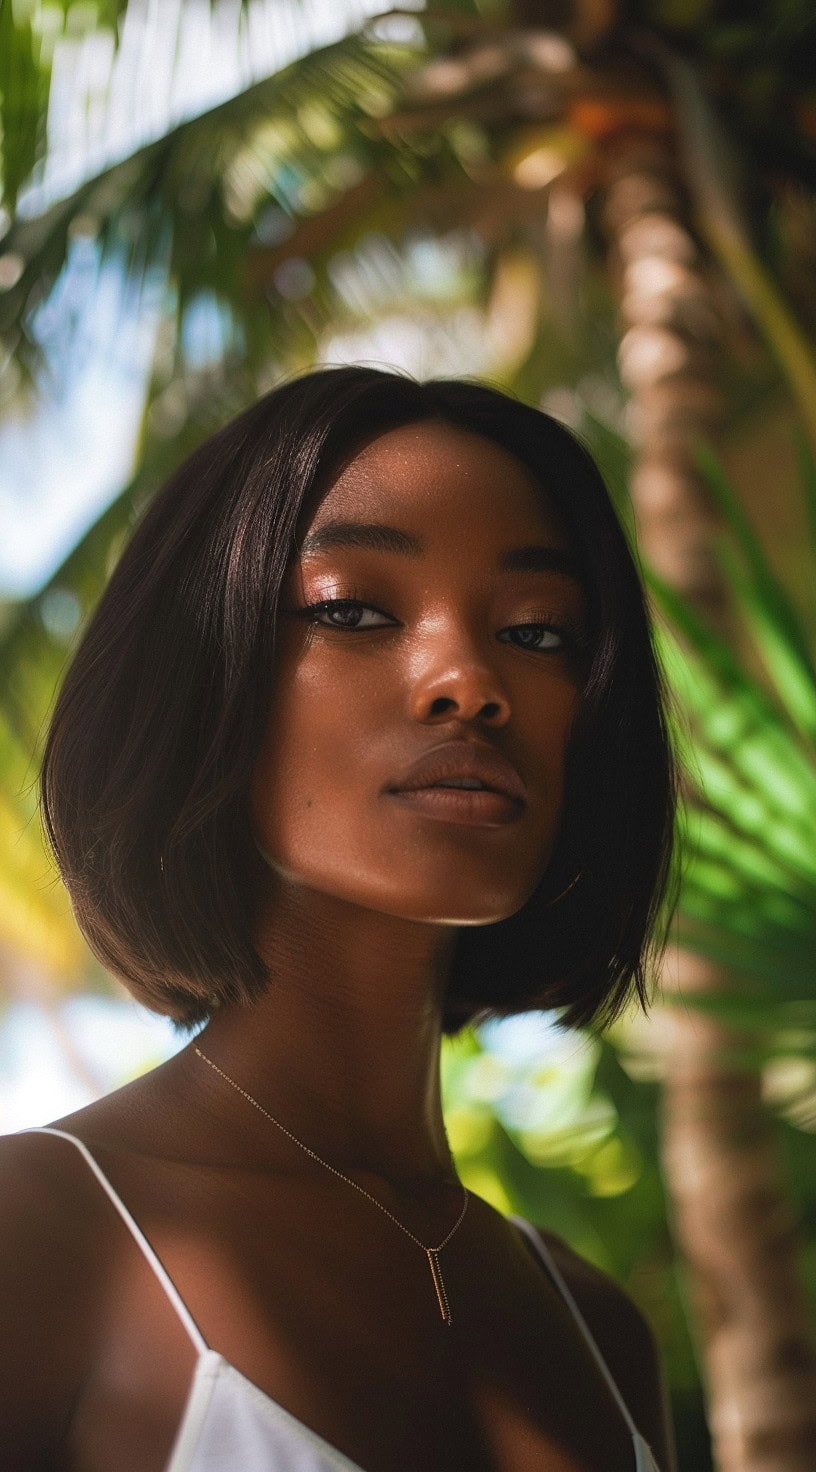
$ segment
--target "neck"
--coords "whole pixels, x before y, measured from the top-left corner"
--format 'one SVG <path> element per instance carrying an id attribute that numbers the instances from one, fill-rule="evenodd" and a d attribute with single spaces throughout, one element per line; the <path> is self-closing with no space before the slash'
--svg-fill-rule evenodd
<path id="1" fill-rule="evenodd" d="M 197 1040 L 201 1050 L 305 1144 L 339 1170 L 370 1172 L 397 1185 L 414 1188 L 456 1179 L 442 1116 L 440 1080 L 441 1016 L 454 936 L 451 929 L 365 910 L 330 896 L 291 886 L 275 897 L 274 916 L 262 917 L 255 942 L 268 970 L 269 984 L 261 999 L 249 1007 L 230 1007 L 217 1012 Z M 252 1106 L 222 1083 L 232 1097 L 223 1104 L 246 1115 Z M 283 1144 L 293 1158 L 300 1154 L 294 1144 Z"/>

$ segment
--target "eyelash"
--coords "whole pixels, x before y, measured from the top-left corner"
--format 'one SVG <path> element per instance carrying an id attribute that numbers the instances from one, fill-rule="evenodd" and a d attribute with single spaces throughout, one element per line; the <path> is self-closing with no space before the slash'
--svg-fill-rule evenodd
<path id="1" fill-rule="evenodd" d="M 541 612 L 538 619 L 531 619 L 509 628 L 542 629 L 557 633 L 563 639 L 563 646 L 556 649 L 535 649 L 528 645 L 514 646 L 535 652 L 550 653 L 574 652 L 587 648 L 586 634 L 582 622 L 567 615 L 554 615 L 548 612 Z M 358 633 L 375 632 L 377 629 L 359 629 L 354 627 L 319 623 L 319 614 L 340 607 L 359 607 L 377 613 L 386 618 L 391 617 L 375 605 L 366 601 L 362 595 L 352 593 L 347 596 L 321 600 L 291 611 L 311 624 L 345 633 Z"/>

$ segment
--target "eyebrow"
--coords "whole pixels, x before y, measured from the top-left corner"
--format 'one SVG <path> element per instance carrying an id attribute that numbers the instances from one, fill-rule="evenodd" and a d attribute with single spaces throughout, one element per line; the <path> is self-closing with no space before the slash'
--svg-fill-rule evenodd
<path id="1" fill-rule="evenodd" d="M 331 520 L 304 538 L 300 550 L 303 557 L 338 548 L 358 548 L 395 553 L 419 559 L 424 555 L 425 545 L 422 539 L 414 534 L 385 524 Z M 572 553 L 556 547 L 539 544 L 529 544 L 506 550 L 499 559 L 499 570 L 507 571 L 555 572 L 572 579 L 583 586 L 583 582 L 578 561 Z"/>

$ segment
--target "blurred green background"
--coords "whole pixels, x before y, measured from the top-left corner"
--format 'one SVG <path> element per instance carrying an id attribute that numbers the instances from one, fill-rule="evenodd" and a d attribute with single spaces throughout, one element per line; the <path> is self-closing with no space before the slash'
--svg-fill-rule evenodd
<path id="1" fill-rule="evenodd" d="M 393 8 L 364 0 L 6 0 L 0 3 L 0 662 L 0 1131 L 49 1120 L 123 1082 L 181 1046 L 170 1025 L 136 1007 L 87 951 L 43 845 L 36 800 L 37 756 L 56 684 L 140 506 L 193 445 L 285 375 L 316 363 L 396 364 L 420 376 L 478 374 L 558 416 L 588 440 L 603 468 L 648 580 L 684 771 L 680 902 L 648 1019 L 632 1012 L 602 1036 L 564 1032 L 547 1012 L 490 1024 L 446 1043 L 443 1070 L 449 1137 L 464 1181 L 503 1211 L 517 1211 L 554 1230 L 625 1285 L 654 1326 L 669 1377 L 681 1472 L 805 1472 L 816 1464 L 816 395 L 816 17 L 811 0 L 451 0 Z"/>

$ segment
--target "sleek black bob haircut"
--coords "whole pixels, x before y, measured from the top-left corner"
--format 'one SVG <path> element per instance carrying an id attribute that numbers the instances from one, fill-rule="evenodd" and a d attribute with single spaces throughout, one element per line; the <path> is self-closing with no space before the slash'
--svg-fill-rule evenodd
<path id="1" fill-rule="evenodd" d="M 252 837 L 248 791 L 271 700 L 277 604 L 284 576 L 299 546 L 300 517 L 350 456 L 387 429 L 431 418 L 487 436 L 517 456 L 554 498 L 573 539 L 589 601 L 590 644 L 579 712 L 570 738 L 562 819 L 554 855 L 541 884 L 517 913 L 496 923 L 463 927 L 457 939 L 443 1018 L 443 1031 L 451 1036 L 468 1023 L 536 1009 L 559 1009 L 561 1027 L 606 1027 L 627 1007 L 634 990 L 644 1011 L 649 1003 L 647 976 L 667 933 L 677 779 L 667 731 L 665 696 L 638 571 L 596 465 L 578 439 L 555 419 L 480 382 L 453 380 L 417 381 L 405 374 L 353 366 L 318 369 L 284 382 L 203 443 L 152 498 L 127 543 L 74 653 L 56 699 L 45 743 L 41 775 L 41 806 L 46 833 L 91 951 L 148 1007 L 191 1029 L 220 1006 L 251 1001 L 271 983 L 253 943 L 254 917 L 266 868 Z"/>

